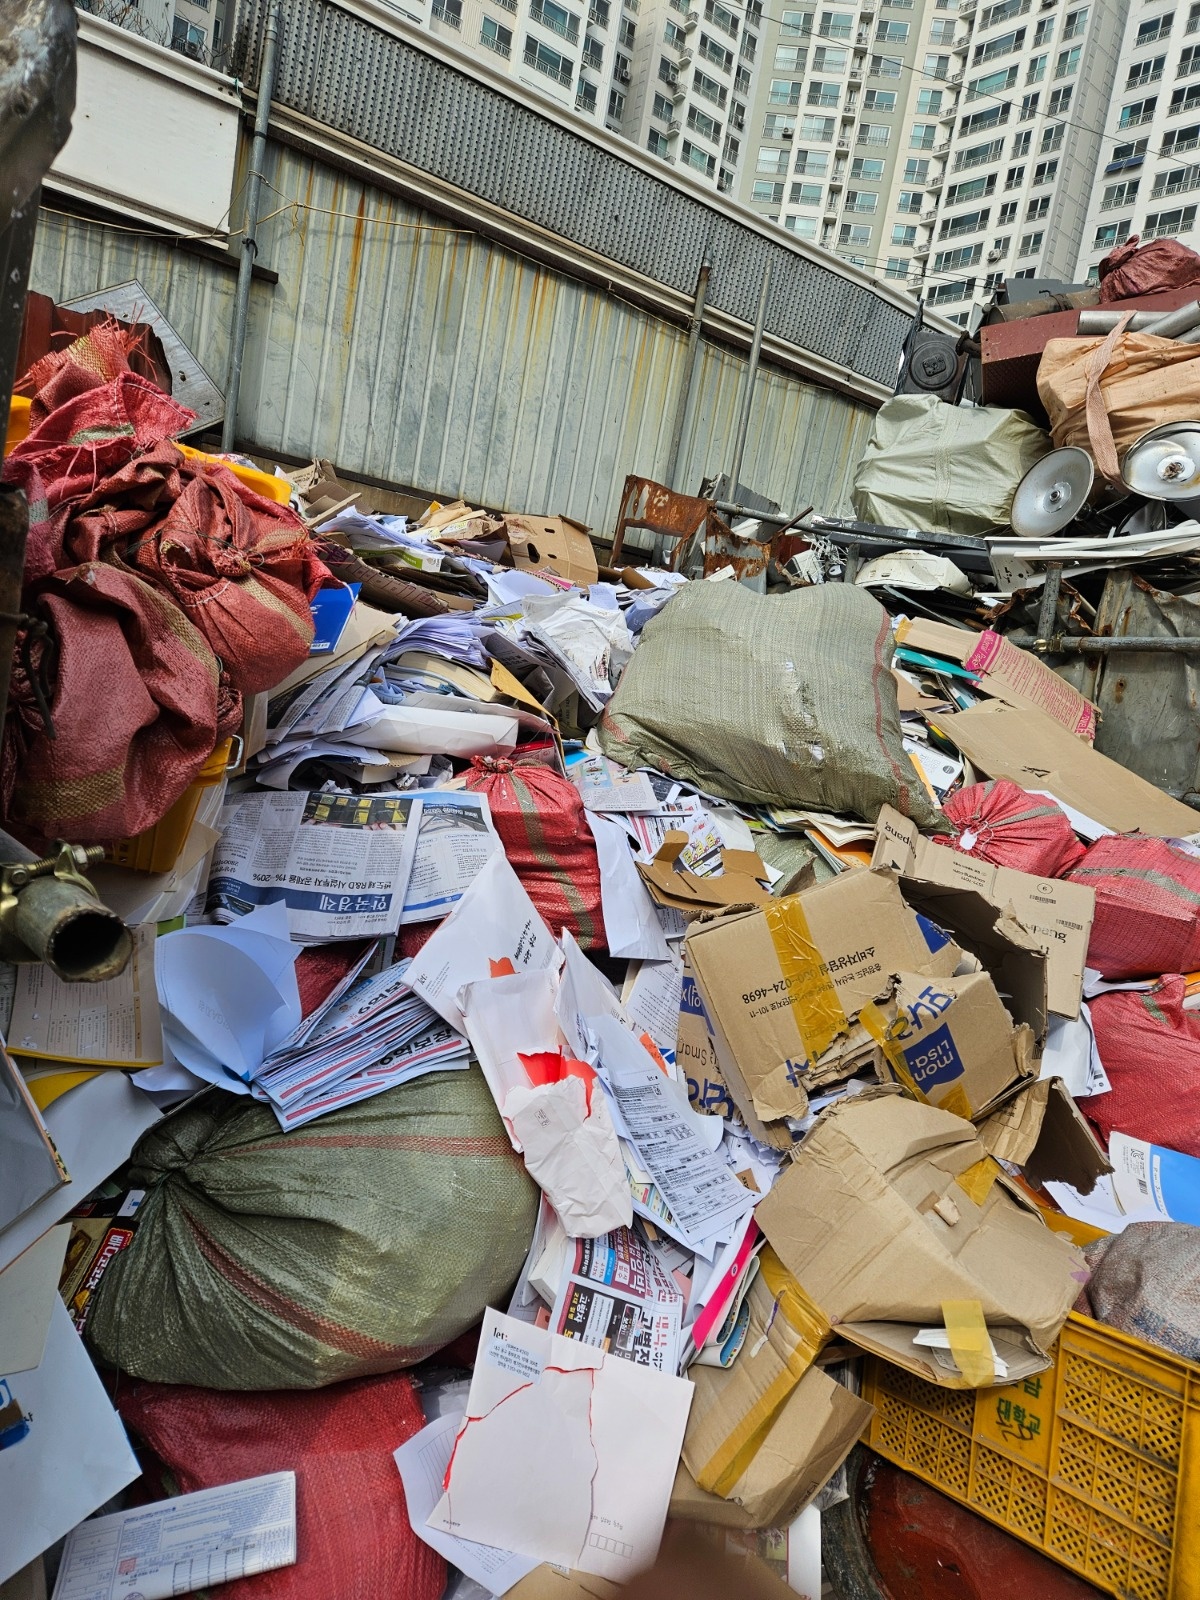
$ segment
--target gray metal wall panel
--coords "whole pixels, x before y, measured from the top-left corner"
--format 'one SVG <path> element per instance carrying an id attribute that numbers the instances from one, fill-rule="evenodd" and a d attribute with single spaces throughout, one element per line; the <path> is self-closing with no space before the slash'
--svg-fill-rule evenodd
<path id="1" fill-rule="evenodd" d="M 782 237 L 776 242 L 740 220 L 719 202 L 707 203 L 456 67 L 339 7 L 334 0 L 293 0 L 283 9 L 284 33 L 275 99 L 280 103 L 691 298 L 706 244 L 712 261 L 711 306 L 749 323 L 754 321 L 764 269 L 772 265 L 774 289 L 767 325 L 769 333 L 891 388 L 910 314 L 865 283 L 808 256 Z M 255 53 L 266 12 L 277 0 L 245 0 L 244 18 L 251 47 L 250 81 L 257 72 Z"/>
<path id="2" fill-rule="evenodd" d="M 625 474 L 662 475 L 687 352 L 684 331 L 617 298 L 514 254 L 288 148 L 271 146 L 268 175 L 275 215 L 260 232 L 261 259 L 281 275 L 277 286 L 254 284 L 238 433 L 270 452 L 330 457 L 343 471 L 516 510 L 565 512 L 606 533 L 612 528 Z M 218 380 L 226 371 L 234 273 L 145 237 L 46 212 L 39 231 L 32 286 L 62 300 L 137 276 Z M 849 511 L 849 478 L 871 428 L 871 408 L 766 366 L 759 377 L 742 479 L 794 510 L 811 501 L 828 513 Z M 728 467 L 746 368 L 744 355 L 705 344 L 693 417 L 682 456 L 686 485 Z"/>

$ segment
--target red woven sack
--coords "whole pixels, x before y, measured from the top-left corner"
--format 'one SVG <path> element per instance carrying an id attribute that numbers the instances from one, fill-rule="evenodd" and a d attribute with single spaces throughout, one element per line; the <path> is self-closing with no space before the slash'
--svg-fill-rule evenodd
<path id="1" fill-rule="evenodd" d="M 240 710 L 238 700 L 219 696 L 218 666 L 211 650 L 175 605 L 134 574 L 96 562 L 45 580 L 34 613 L 49 623 L 51 638 L 32 645 L 31 664 L 51 680 L 50 706 L 56 738 L 49 737 L 17 649 L 4 736 L 2 784 L 6 826 L 33 846 L 61 836 L 78 843 L 101 843 L 138 833 L 155 824 L 184 792 Z"/>
<path id="2" fill-rule="evenodd" d="M 1113 1130 L 1200 1158 L 1200 1014 L 1183 1010 L 1185 979 L 1173 975 L 1150 992 L 1110 991 L 1088 1002 L 1100 1058 L 1112 1087 L 1111 1093 L 1080 1099 L 1080 1108 L 1107 1141 Z"/>
<path id="3" fill-rule="evenodd" d="M 276 1391 L 246 1394 L 137 1381 L 119 1386 L 116 1405 L 124 1421 L 150 1448 L 185 1494 L 287 1469 L 296 1473 L 297 1564 L 219 1586 L 220 1600 L 440 1600 L 447 1580 L 444 1560 L 413 1533 L 392 1452 L 424 1426 L 423 1413 L 408 1375 L 391 1374 L 345 1382 L 320 1391 Z"/>
<path id="4" fill-rule="evenodd" d="M 487 795 L 492 820 L 513 868 L 533 902 L 556 937 L 567 927 L 583 949 L 606 949 L 601 902 L 600 874 L 595 844 L 576 786 L 552 770 L 532 762 L 518 765 L 504 758 L 474 757 L 465 787 Z"/>
<path id="5" fill-rule="evenodd" d="M 1081 864 L 1067 876 L 1094 889 L 1097 898 L 1088 950 L 1088 964 L 1112 980 L 1190 972 L 1200 967 L 1200 861 L 1163 839 L 1138 836 L 1115 836 L 1098 839 L 1087 851 Z"/>
<path id="6" fill-rule="evenodd" d="M 968 786 L 950 797 L 943 806 L 943 815 L 954 830 L 952 839 L 938 834 L 938 842 L 991 863 L 1042 877 L 1061 877 L 1083 858 L 1085 848 L 1079 843 L 1064 812 L 1054 802 L 1028 792 L 1007 779 Z"/>
<path id="7" fill-rule="evenodd" d="M 1200 285 L 1200 255 L 1173 238 L 1154 239 L 1141 246 L 1136 234 L 1105 257 L 1099 264 L 1100 301 L 1106 303 L 1193 285 Z"/>

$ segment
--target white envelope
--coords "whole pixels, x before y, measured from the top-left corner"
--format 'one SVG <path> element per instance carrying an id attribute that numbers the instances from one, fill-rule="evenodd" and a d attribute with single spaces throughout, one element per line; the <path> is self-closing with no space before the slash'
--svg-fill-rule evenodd
<path id="1" fill-rule="evenodd" d="M 654 1561 L 660 1543 L 692 1397 L 693 1384 L 487 1310 L 463 1426 L 457 1438 L 444 1493 L 427 1521 L 430 1528 L 622 1583 Z"/>

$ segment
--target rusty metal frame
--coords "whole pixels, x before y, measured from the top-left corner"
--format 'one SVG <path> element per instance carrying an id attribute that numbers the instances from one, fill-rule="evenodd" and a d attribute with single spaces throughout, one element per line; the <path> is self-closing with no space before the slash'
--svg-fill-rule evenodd
<path id="1" fill-rule="evenodd" d="M 625 478 L 610 559 L 612 566 L 620 566 L 626 532 L 631 528 L 644 529 L 656 535 L 655 558 L 668 571 L 682 571 L 699 550 L 703 576 L 707 577 L 724 568 L 732 568 L 738 581 L 753 580 L 766 571 L 771 545 L 735 534 L 713 500 L 681 494 L 654 480 L 631 474 Z"/>

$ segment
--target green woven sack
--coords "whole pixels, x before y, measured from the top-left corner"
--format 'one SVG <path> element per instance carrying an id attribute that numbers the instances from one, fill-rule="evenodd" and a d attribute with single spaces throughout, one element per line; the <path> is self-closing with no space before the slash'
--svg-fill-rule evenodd
<path id="1" fill-rule="evenodd" d="M 604 754 L 628 766 L 649 765 L 709 793 L 745 803 L 812 807 L 874 821 L 885 802 L 926 828 L 945 826 L 902 746 L 895 683 L 889 670 L 893 650 L 889 619 L 877 600 L 850 584 L 825 584 L 783 595 L 759 596 L 738 584 L 694 582 L 683 588 L 647 626 L 598 727 Z"/>
<path id="2" fill-rule="evenodd" d="M 488 1304 L 501 1300 L 518 1275 L 534 1229 L 539 1193 L 511 1148 L 482 1074 L 474 1064 L 469 1070 L 430 1075 L 283 1133 L 271 1108 L 216 1092 L 144 1136 L 134 1153 L 133 1184 L 147 1189 L 133 1243 L 108 1266 L 89 1313 L 87 1336 L 100 1357 L 130 1374 L 150 1380 L 240 1391 L 314 1387 L 412 1365 L 471 1327 Z"/>

